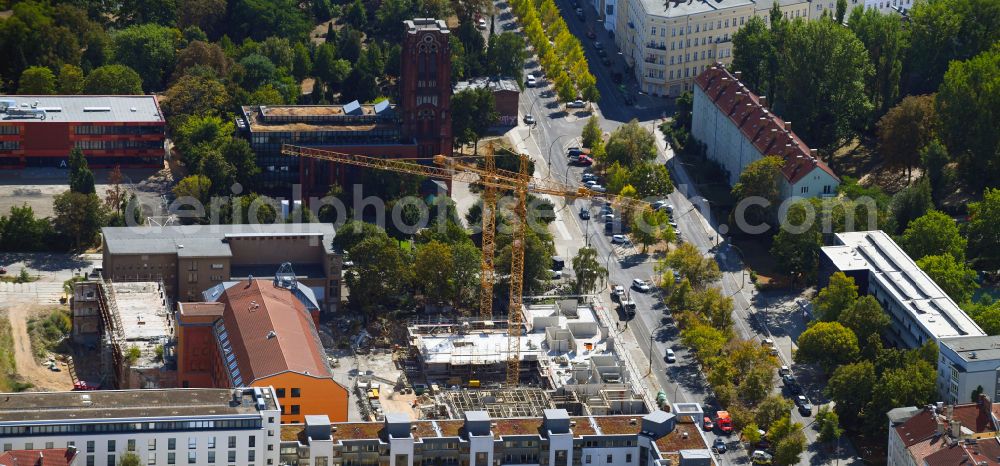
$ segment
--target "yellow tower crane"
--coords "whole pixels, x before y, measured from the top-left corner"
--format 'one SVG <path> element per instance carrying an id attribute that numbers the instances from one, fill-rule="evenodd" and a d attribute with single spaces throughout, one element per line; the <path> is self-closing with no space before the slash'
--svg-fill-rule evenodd
<path id="1" fill-rule="evenodd" d="M 434 165 L 424 165 L 413 159 L 388 159 L 292 145 L 283 145 L 281 151 L 283 155 L 310 158 L 349 165 L 480 185 L 483 189 L 480 312 L 482 318 L 491 320 L 493 302 L 495 237 L 496 199 L 498 190 L 513 190 L 517 200 L 515 211 L 511 254 L 510 295 L 508 317 L 508 354 L 506 380 L 508 386 L 513 387 L 519 385 L 520 373 L 520 342 L 523 329 L 522 301 L 525 235 L 527 224 L 526 198 L 528 193 L 546 194 L 573 199 L 602 197 L 617 205 L 633 206 L 644 203 L 632 199 L 597 192 L 581 187 L 574 187 L 556 180 L 535 178 L 527 171 L 531 161 L 525 154 L 519 154 L 519 169 L 517 173 L 496 168 L 492 146 L 488 146 L 485 152 L 483 168 L 441 155 L 433 156 Z"/>

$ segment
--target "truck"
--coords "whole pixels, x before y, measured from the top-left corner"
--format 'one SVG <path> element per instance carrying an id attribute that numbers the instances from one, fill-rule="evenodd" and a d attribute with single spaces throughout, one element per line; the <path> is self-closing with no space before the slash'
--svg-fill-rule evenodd
<path id="1" fill-rule="evenodd" d="M 728 411 L 717 411 L 717 417 L 716 424 L 720 431 L 726 434 L 730 434 L 733 430 L 733 426 L 732 419 Z"/>

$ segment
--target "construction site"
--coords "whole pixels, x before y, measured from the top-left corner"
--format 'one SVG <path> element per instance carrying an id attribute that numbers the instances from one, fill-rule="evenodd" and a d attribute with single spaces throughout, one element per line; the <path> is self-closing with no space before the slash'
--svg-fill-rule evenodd
<path id="1" fill-rule="evenodd" d="M 107 281 L 99 278 L 75 283 L 71 303 L 73 325 L 72 342 L 94 350 L 98 367 L 88 371 L 80 370 L 74 371 L 83 380 L 73 380 L 78 389 L 94 387 L 125 389 L 175 387 L 176 383 L 176 371 L 171 363 L 176 329 L 174 309 L 161 281 Z"/>

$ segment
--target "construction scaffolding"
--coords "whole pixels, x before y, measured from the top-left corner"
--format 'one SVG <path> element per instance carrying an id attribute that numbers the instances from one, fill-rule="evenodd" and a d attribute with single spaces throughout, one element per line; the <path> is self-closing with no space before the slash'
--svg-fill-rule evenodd
<path id="1" fill-rule="evenodd" d="M 466 411 L 485 411 L 493 418 L 530 417 L 542 417 L 544 409 L 552 409 L 556 407 L 546 392 L 538 388 L 511 388 L 513 389 L 469 390 L 447 391 L 437 396 L 438 400 L 446 405 L 452 419 L 461 419 Z"/>

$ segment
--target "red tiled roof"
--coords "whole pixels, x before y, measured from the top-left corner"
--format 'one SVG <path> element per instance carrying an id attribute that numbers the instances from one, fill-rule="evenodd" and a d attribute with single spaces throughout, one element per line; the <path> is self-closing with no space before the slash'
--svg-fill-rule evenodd
<path id="1" fill-rule="evenodd" d="M 76 455 L 76 449 L 45 449 L 41 450 L 12 450 L 0 454 L 0 466 L 70 466 L 73 462 Z"/>
<path id="2" fill-rule="evenodd" d="M 989 432 L 996 430 L 990 415 L 992 408 L 989 410 L 980 410 L 978 404 L 967 404 L 963 405 L 958 405 L 954 407 L 953 418 L 961 422 L 963 426 L 977 433 Z"/>
<path id="3" fill-rule="evenodd" d="M 900 425 L 894 428 L 904 444 L 907 448 L 921 442 L 935 434 L 937 427 L 933 413 L 927 410 L 923 410 Z"/>
<path id="4" fill-rule="evenodd" d="M 727 115 L 730 119 L 741 131 L 743 135 L 763 156 L 775 155 L 783 158 L 785 162 L 782 172 L 788 182 L 794 184 L 817 168 L 827 173 L 835 179 L 839 179 L 832 169 L 817 157 L 813 157 L 809 147 L 792 131 L 787 130 L 785 122 L 778 116 L 761 105 L 760 98 L 744 86 L 723 66 L 717 65 L 708 68 L 696 78 L 695 83 L 714 103 L 719 110 Z"/>
<path id="5" fill-rule="evenodd" d="M 928 466 L 999 466 L 1000 462 L 997 455 L 1000 454 L 1000 445 L 995 437 L 989 439 L 979 440 L 972 444 L 963 441 L 941 449 L 924 457 L 922 464 Z"/>
<path id="6" fill-rule="evenodd" d="M 275 286 L 272 280 L 258 279 L 251 281 L 242 281 L 231 286 L 219 297 L 218 301 L 226 305 L 223 318 L 245 386 L 250 385 L 256 380 L 283 372 L 290 371 L 315 377 L 332 377 L 325 360 L 325 355 L 311 317 L 303 304 L 287 289 Z"/>

